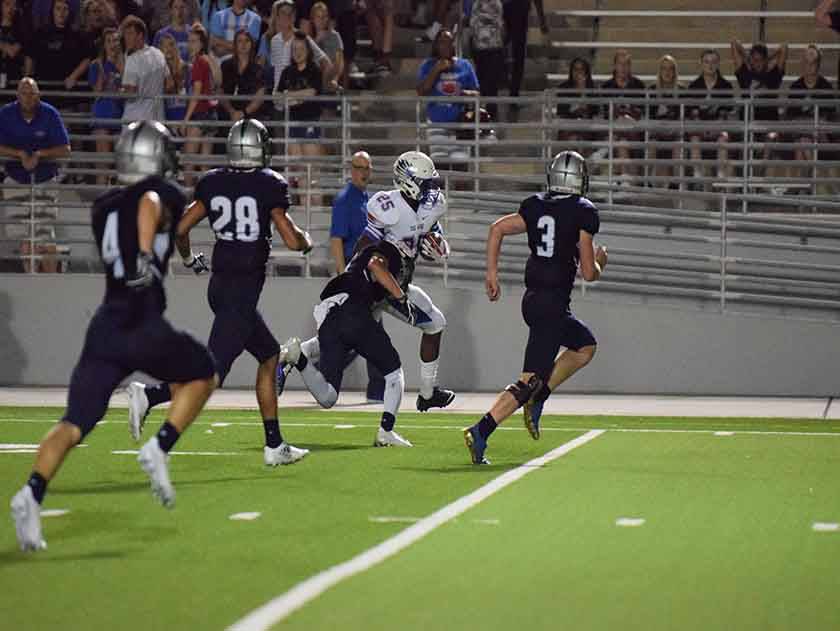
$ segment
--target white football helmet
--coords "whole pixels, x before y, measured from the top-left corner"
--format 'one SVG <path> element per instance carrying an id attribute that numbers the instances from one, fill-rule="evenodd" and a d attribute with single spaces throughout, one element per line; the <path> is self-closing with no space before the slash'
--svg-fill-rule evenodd
<path id="1" fill-rule="evenodd" d="M 430 193 L 440 189 L 438 173 L 433 162 L 429 156 L 422 152 L 416 151 L 409 151 L 400 155 L 395 162 L 393 170 L 394 184 L 402 193 L 412 200 L 423 203 Z"/>

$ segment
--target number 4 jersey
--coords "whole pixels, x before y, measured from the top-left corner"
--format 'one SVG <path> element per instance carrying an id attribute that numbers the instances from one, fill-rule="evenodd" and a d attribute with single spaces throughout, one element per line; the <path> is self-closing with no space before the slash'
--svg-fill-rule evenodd
<path id="1" fill-rule="evenodd" d="M 264 274 L 271 245 L 272 211 L 276 208 L 287 210 L 290 205 L 287 182 L 282 176 L 270 169 L 237 170 L 226 168 L 210 170 L 198 183 L 195 190 L 195 199 L 204 205 L 217 240 L 213 251 L 212 264 L 214 273 L 249 273 Z"/>
<path id="2" fill-rule="evenodd" d="M 578 196 L 550 197 L 543 192 L 527 198 L 522 202 L 519 213 L 526 222 L 529 248 L 531 253 L 526 265 L 525 284 L 528 289 L 549 289 L 558 292 L 568 305 L 579 261 L 579 231 L 583 230 L 594 236 L 599 230 L 600 222 L 597 209 L 588 199 Z"/>

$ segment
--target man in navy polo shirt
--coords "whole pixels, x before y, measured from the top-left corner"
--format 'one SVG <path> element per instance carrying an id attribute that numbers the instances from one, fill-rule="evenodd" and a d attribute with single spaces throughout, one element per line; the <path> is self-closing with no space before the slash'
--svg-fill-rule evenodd
<path id="1" fill-rule="evenodd" d="M 9 158 L 5 164 L 6 177 L 19 184 L 46 185 L 54 181 L 59 170 L 54 160 L 70 156 L 69 136 L 59 113 L 54 107 L 40 101 L 40 91 L 35 80 L 29 77 L 19 80 L 16 101 L 0 108 L 0 157 Z M 45 237 L 54 238 L 54 228 L 46 224 L 40 224 L 36 237 L 41 242 Z M 56 271 L 56 260 L 46 257 L 39 262 L 38 271 Z M 37 255 L 55 253 L 55 244 L 41 243 L 36 249 Z M 4 199 L 21 198 L 21 190 L 4 186 Z M 24 265 L 28 270 L 29 262 L 25 257 L 30 254 L 30 240 L 22 241 L 21 252 L 24 258 Z M 40 198 L 52 195 L 44 191 L 35 190 L 35 196 Z M 45 212 L 54 218 L 56 211 L 54 203 Z M 20 227 L 11 225 L 9 236 L 17 236 L 11 232 Z M 16 235 L 23 237 L 30 236 L 28 227 L 22 234 Z M 31 191 L 26 190 L 25 195 L 28 200 Z"/>

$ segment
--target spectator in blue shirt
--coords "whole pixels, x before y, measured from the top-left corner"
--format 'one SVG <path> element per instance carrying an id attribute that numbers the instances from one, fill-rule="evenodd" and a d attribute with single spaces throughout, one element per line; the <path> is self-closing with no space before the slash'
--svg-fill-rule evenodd
<path id="1" fill-rule="evenodd" d="M 255 41 L 259 41 L 262 21 L 261 17 L 255 12 L 247 9 L 248 0 L 233 0 L 232 7 L 219 11 L 212 16 L 210 30 L 210 47 L 214 54 L 221 59 L 226 59 L 232 55 L 235 36 L 239 30 L 247 30 L 252 36 Z"/>
<path id="2" fill-rule="evenodd" d="M 478 95 L 479 85 L 473 66 L 468 60 L 455 56 L 453 33 L 445 29 L 437 34 L 433 44 L 433 55 L 421 65 L 418 75 L 417 92 L 419 96 L 448 96 L 453 97 Z M 436 102 L 427 104 L 427 116 L 430 121 L 436 123 L 452 123 L 461 121 L 466 103 L 454 103 Z"/>
<path id="3" fill-rule="evenodd" d="M 172 37 L 176 43 L 181 59 L 185 62 L 189 61 L 188 41 L 190 30 L 190 25 L 186 23 L 187 8 L 187 4 L 186 0 L 170 0 L 169 7 L 170 17 L 170 24 L 162 28 L 156 33 L 153 41 L 153 45 L 158 48 L 162 49 L 161 42 L 162 38 L 168 35 Z"/>

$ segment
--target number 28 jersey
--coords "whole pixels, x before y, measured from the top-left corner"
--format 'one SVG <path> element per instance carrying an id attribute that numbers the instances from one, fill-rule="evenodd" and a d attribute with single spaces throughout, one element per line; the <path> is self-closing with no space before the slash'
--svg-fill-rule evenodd
<path id="1" fill-rule="evenodd" d="M 526 265 L 525 284 L 528 289 L 547 289 L 556 291 L 568 304 L 579 261 L 579 231 L 583 230 L 594 236 L 599 230 L 600 222 L 597 208 L 587 198 L 574 195 L 561 197 L 550 197 L 543 192 L 524 199 L 518 212 L 526 222 L 529 249 L 531 253 Z"/>
<path id="2" fill-rule="evenodd" d="M 290 205 L 287 182 L 281 175 L 270 169 L 239 170 L 226 168 L 218 168 L 210 171 L 201 178 L 195 189 L 195 199 L 201 202 L 207 211 L 209 221 L 217 239 L 212 256 L 213 273 L 248 273 L 263 274 L 271 247 L 272 229 L 272 211 L 276 208 L 288 209 Z"/>

